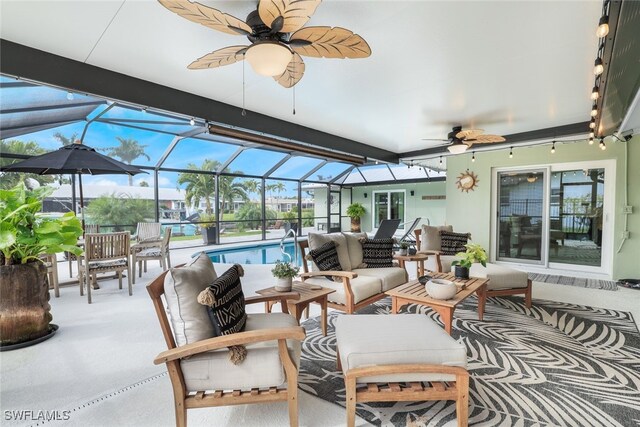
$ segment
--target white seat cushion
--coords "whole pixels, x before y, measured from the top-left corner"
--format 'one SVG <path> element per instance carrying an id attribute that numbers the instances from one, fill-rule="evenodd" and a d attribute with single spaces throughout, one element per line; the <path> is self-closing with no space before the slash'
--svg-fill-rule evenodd
<path id="1" fill-rule="evenodd" d="M 213 337 L 215 333 L 213 325 L 208 314 L 207 307 L 198 303 L 197 298 L 198 294 L 213 282 L 218 277 L 209 257 L 203 252 L 193 261 L 184 267 L 172 268 L 165 277 L 164 286 L 165 294 L 169 316 L 177 345 L 180 346 Z"/>
<path id="2" fill-rule="evenodd" d="M 251 344 L 246 346 L 247 352 L 246 359 L 241 363 L 235 366 L 229 359 L 229 352 L 226 348 L 195 355 L 180 362 L 186 385 L 187 391 L 191 392 L 200 391 L 260 388 L 280 386 L 286 383 L 286 378 L 279 354 L 277 340 Z M 298 326 L 297 322 L 293 316 L 281 313 L 261 314 L 248 314 L 245 331 Z M 287 340 L 287 344 L 290 354 L 295 364 L 299 366 L 301 347 L 300 341 L 294 340 Z"/>
<path id="3" fill-rule="evenodd" d="M 378 278 L 381 282 L 381 291 L 384 292 L 403 284 L 408 281 L 408 276 L 406 271 L 404 268 L 396 267 L 389 267 L 387 268 L 372 268 L 356 269 L 352 271 L 358 274 L 358 276 L 362 276 Z"/>
<path id="4" fill-rule="evenodd" d="M 341 233 L 331 233 L 327 234 L 309 233 L 308 237 L 309 249 L 311 250 L 316 249 L 328 242 L 333 241 L 336 245 L 336 249 L 341 267 L 343 271 L 351 271 L 352 268 L 350 260 L 348 247 L 346 237 Z M 314 271 L 318 271 L 313 262 Z"/>
<path id="5" fill-rule="evenodd" d="M 487 263 L 487 267 L 483 267 L 481 264 L 475 263 L 470 267 L 470 277 L 484 278 L 488 278 L 489 282 L 487 286 L 487 290 L 494 290 L 520 288 L 526 288 L 528 284 L 528 274 L 525 272 L 495 264 Z"/>
<path id="6" fill-rule="evenodd" d="M 418 314 L 401 314 L 397 315 L 339 315 L 336 324 L 336 337 L 343 371 L 365 366 L 399 364 L 427 364 L 466 367 L 467 361 L 467 351 L 465 345 L 458 342 L 446 333 L 443 328 L 424 315 Z M 453 374 L 396 374 L 361 378 L 357 382 L 393 382 L 416 381 L 451 381 L 456 379 Z"/>
<path id="7" fill-rule="evenodd" d="M 378 278 L 363 276 L 359 276 L 353 279 L 350 279 L 351 288 L 354 295 L 354 303 L 357 303 L 377 294 L 381 294 L 381 282 Z M 343 282 L 335 282 L 327 279 L 323 276 L 319 276 L 305 279 L 305 283 L 317 285 L 327 288 L 334 289 L 336 292 L 329 294 L 327 297 L 329 301 L 341 304 L 346 304 L 346 297 Z"/>
<path id="8" fill-rule="evenodd" d="M 453 255 L 440 255 L 440 259 L 442 266 L 441 272 L 450 272 L 452 269 L 451 263 L 455 260 L 460 258 Z M 432 271 L 439 271 L 438 268 L 437 257 L 431 254 L 425 262 L 425 269 Z"/>
<path id="9" fill-rule="evenodd" d="M 367 233 L 343 233 L 346 239 L 349 256 L 352 269 L 360 268 L 363 263 L 363 251 L 362 244 L 359 240 L 367 237 Z"/>

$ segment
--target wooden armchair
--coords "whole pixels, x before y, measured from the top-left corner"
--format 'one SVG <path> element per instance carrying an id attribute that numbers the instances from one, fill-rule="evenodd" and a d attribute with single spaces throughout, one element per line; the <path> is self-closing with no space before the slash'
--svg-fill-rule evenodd
<path id="1" fill-rule="evenodd" d="M 423 248 L 421 241 L 426 237 L 422 235 L 422 228 L 418 228 L 413 231 L 415 232 L 417 253 L 429 255 L 429 260 L 425 263 L 427 270 L 438 272 L 449 272 L 451 268 L 451 262 L 457 258 L 453 255 L 443 255 L 440 250 L 436 250 L 433 246 L 428 249 Z M 439 227 L 446 231 L 452 231 L 452 229 L 446 230 L 446 227 Z M 438 241 L 436 248 L 440 246 Z M 429 246 L 428 242 L 427 240 L 427 246 Z"/>
<path id="2" fill-rule="evenodd" d="M 159 261 L 163 270 L 171 269 L 170 252 L 169 247 L 172 230 L 171 228 L 166 228 L 164 234 L 163 238 L 160 242 L 154 241 L 140 242 L 131 246 L 132 264 L 132 278 L 134 285 L 136 278 L 136 264 L 138 268 L 139 277 L 142 276 L 143 266 L 145 274 L 147 270 L 147 261 L 154 260 Z"/>
<path id="3" fill-rule="evenodd" d="M 161 240 L 161 224 L 158 222 L 141 222 L 137 224 L 136 233 L 130 238 L 138 243 L 143 242 L 152 241 L 156 241 L 156 242 Z"/>
<path id="4" fill-rule="evenodd" d="M 167 272 L 163 272 L 160 276 L 151 282 L 147 288 L 153 302 L 168 349 L 157 356 L 153 363 L 157 365 L 165 362 L 171 380 L 174 396 L 176 426 L 183 427 L 187 426 L 187 409 L 280 401 L 288 402 L 290 427 L 298 426 L 298 415 L 297 388 L 299 360 L 294 361 L 287 345 L 287 340 L 303 341 L 305 337 L 304 329 L 298 326 L 252 330 L 208 339 L 177 347 L 163 303 L 164 281 Z M 181 361 L 187 358 L 214 350 L 221 349 L 236 345 L 246 345 L 269 341 L 277 341 L 279 355 L 286 378 L 286 389 L 276 385 L 266 388 L 252 388 L 248 390 L 190 390 L 187 386 L 181 366 Z M 287 313 L 287 300 L 298 299 L 299 293 L 291 292 L 272 296 L 263 296 L 249 297 L 245 299 L 245 304 L 280 302 L 283 312 Z M 243 363 L 252 363 L 249 357 Z"/>
<path id="5" fill-rule="evenodd" d="M 126 270 L 129 291 L 129 295 L 132 296 L 132 284 L 130 270 L 130 236 L 129 232 L 119 232 L 115 233 L 93 234 L 85 234 L 84 255 L 78 258 L 78 265 L 80 288 L 80 293 L 82 296 L 86 278 L 88 303 L 91 304 L 91 280 L 96 281 L 97 274 L 107 272 L 114 271 L 118 274 L 119 284 L 119 288 L 122 289 L 122 275 Z"/>

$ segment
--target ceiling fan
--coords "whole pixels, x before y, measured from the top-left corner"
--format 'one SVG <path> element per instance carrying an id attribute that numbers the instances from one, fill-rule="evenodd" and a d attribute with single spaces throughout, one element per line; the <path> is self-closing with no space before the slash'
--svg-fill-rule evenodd
<path id="1" fill-rule="evenodd" d="M 205 5 L 187 0 L 158 0 L 164 7 L 188 20 L 228 34 L 246 36 L 252 44 L 231 46 L 216 50 L 189 64 L 188 69 L 207 69 L 232 64 L 247 59 L 256 73 L 271 76 L 283 87 L 290 88 L 299 82 L 305 72 L 305 65 L 301 56 L 333 58 L 364 58 L 370 56 L 372 50 L 363 38 L 349 30 L 339 27 L 317 26 L 303 28 L 322 0 L 259 0 L 257 9 L 251 12 L 245 21 Z"/>
<path id="2" fill-rule="evenodd" d="M 454 126 L 447 136 L 448 139 L 444 140 L 434 140 L 437 141 L 447 141 L 448 150 L 453 154 L 461 154 L 474 144 L 481 144 L 502 142 L 506 141 L 504 137 L 497 135 L 483 134 L 485 130 L 479 129 L 462 129 L 462 126 Z M 431 139 L 422 139 L 426 141 Z"/>

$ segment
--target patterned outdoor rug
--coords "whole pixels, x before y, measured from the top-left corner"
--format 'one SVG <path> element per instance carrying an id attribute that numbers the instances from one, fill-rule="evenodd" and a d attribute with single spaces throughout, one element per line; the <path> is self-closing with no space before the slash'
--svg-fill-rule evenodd
<path id="1" fill-rule="evenodd" d="M 474 297 L 455 310 L 452 336 L 463 341 L 468 349 L 468 368 L 470 372 L 470 395 L 469 424 L 487 426 L 532 426 L 563 425 L 586 426 L 640 426 L 640 335 L 630 313 L 613 310 L 536 300 L 530 310 L 523 306 L 521 297 L 493 298 L 488 301 L 483 323 L 477 320 L 477 304 Z M 332 312 L 329 317 L 328 337 L 322 336 L 318 317 L 302 323 L 308 334 L 303 346 L 299 388 L 344 408 L 345 393 L 343 375 L 336 371 L 335 336 L 333 326 L 338 313 Z M 453 401 L 433 401 L 429 402 L 394 402 L 358 404 L 357 414 L 372 424 L 388 426 L 455 426 L 455 405 Z M 386 299 L 364 309 L 360 313 L 386 315 L 390 313 L 390 300 Z M 438 321 L 439 316 L 430 309 L 410 304 L 402 312 L 423 313 Z"/>
<path id="2" fill-rule="evenodd" d="M 540 282 L 573 286 L 587 288 L 608 290 L 617 292 L 618 288 L 616 281 L 593 279 L 581 278 L 575 277 L 556 275 L 528 273 L 529 279 L 535 282 Z"/>

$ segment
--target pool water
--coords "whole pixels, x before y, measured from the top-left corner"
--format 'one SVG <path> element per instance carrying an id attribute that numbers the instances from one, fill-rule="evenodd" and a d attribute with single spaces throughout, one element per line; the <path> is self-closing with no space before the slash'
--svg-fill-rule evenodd
<path id="1" fill-rule="evenodd" d="M 249 247 L 241 247 L 226 249 L 219 249 L 207 251 L 207 254 L 214 263 L 245 264 L 273 264 L 278 260 L 288 261 L 288 258 L 281 253 L 279 243 L 274 243 L 263 245 L 256 245 Z M 291 257 L 292 262 L 295 262 L 294 245 L 293 241 L 284 244 L 284 249 Z"/>

